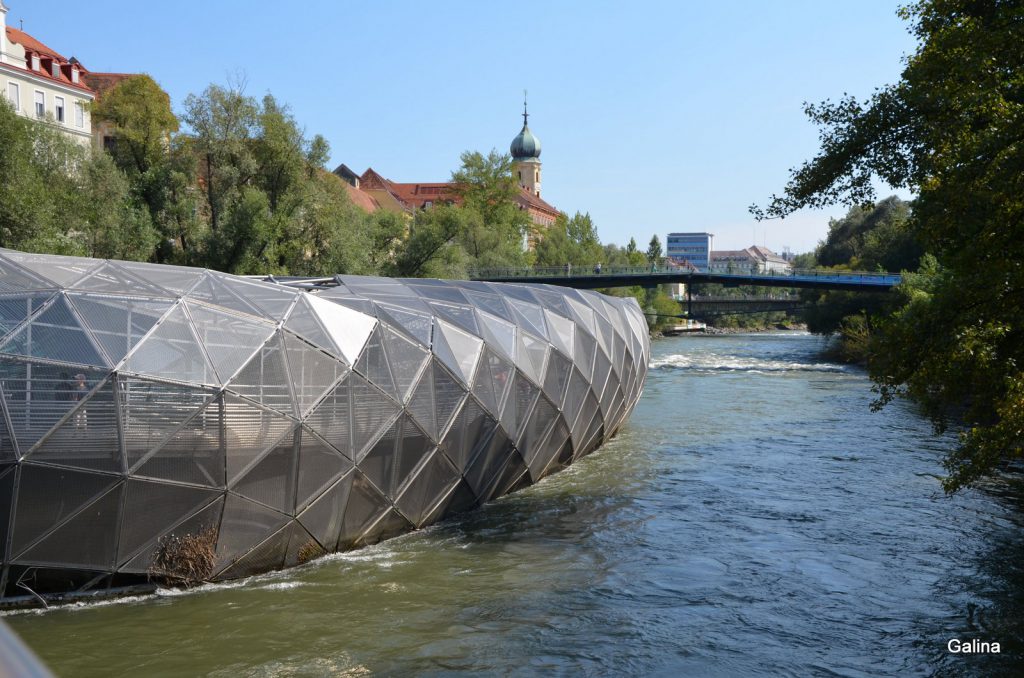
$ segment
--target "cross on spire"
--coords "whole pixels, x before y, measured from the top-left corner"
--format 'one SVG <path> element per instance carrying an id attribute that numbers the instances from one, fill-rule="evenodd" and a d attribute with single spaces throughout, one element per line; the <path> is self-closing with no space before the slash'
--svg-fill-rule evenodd
<path id="1" fill-rule="evenodd" d="M 524 110 L 523 114 L 524 122 L 524 127 L 526 127 L 528 118 L 527 105 L 527 90 L 524 89 Z"/>

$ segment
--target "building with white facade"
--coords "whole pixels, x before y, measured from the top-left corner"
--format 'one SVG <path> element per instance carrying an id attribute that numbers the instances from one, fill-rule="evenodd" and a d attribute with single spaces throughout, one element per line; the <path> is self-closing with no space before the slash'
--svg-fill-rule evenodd
<path id="1" fill-rule="evenodd" d="M 787 274 L 791 272 L 793 266 L 786 259 L 765 247 L 755 245 L 746 249 L 734 251 L 715 251 L 711 253 L 709 269 L 711 272 L 720 273 L 766 274 L 772 273 L 779 274 Z"/>
<path id="2" fill-rule="evenodd" d="M 84 82 L 85 69 L 74 59 L 68 59 L 21 30 L 6 25 L 7 6 L 0 0 L 0 92 L 19 114 L 51 124 L 83 147 L 91 144 L 92 128 L 89 106 L 95 99 L 94 93 Z"/>
<path id="3" fill-rule="evenodd" d="M 713 240 L 713 234 L 703 232 L 699 233 L 669 233 L 666 242 L 666 256 L 671 260 L 677 263 L 686 263 L 702 271 L 707 271 L 709 266 Z"/>

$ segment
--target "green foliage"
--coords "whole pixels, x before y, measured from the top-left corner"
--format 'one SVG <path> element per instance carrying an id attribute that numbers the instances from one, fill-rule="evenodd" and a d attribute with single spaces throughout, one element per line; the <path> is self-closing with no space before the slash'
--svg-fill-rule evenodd
<path id="1" fill-rule="evenodd" d="M 95 120 L 109 123 L 112 127 L 114 145 L 111 153 L 118 167 L 130 175 L 142 175 L 163 162 L 171 134 L 179 130 L 179 121 L 171 109 L 170 98 L 150 76 L 142 74 L 130 77 L 120 82 L 102 95 L 91 112 Z"/>
<path id="2" fill-rule="evenodd" d="M 953 422 L 961 429 L 961 447 L 947 459 L 947 490 L 954 491 L 995 471 L 1002 462 L 1020 458 L 1024 449 L 1024 282 L 1024 238 L 1020 238 L 1024 214 L 1024 144 L 1020 143 L 1024 114 L 1024 30 L 1020 3 L 991 0 L 921 0 L 902 10 L 920 44 L 896 84 L 880 89 L 865 103 L 849 98 L 806 108 L 810 117 L 822 127 L 820 154 L 794 172 L 783 196 L 775 196 L 765 210 L 753 208 L 758 216 L 783 216 L 797 209 L 841 202 L 860 206 L 873 200 L 872 178 L 918 193 L 907 225 L 915 242 L 936 259 L 922 262 L 920 275 L 909 276 L 899 293 L 900 306 L 882 321 L 869 345 L 869 367 L 880 394 L 879 406 L 902 394 L 916 399 L 940 430 Z"/>
<path id="3" fill-rule="evenodd" d="M 607 260 L 595 226 L 589 214 L 582 214 L 578 212 L 571 219 L 564 213 L 560 214 L 555 223 L 544 232 L 544 237 L 536 244 L 536 266 L 555 267 L 567 265 L 586 268 Z"/>
<path id="4" fill-rule="evenodd" d="M 663 256 L 663 249 L 659 238 L 657 234 L 652 236 L 646 255 L 648 262 L 652 264 L 658 264 Z"/>

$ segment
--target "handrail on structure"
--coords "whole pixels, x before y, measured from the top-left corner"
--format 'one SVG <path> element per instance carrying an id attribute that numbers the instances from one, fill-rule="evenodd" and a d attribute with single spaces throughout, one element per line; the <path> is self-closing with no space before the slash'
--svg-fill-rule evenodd
<path id="1" fill-rule="evenodd" d="M 535 267 L 471 269 L 468 276 L 472 280 L 487 280 L 517 278 L 554 278 L 558 277 L 571 278 L 601 276 L 630 276 L 645 277 L 653 275 L 678 276 L 720 276 L 724 278 L 748 277 L 752 279 L 779 278 L 854 281 L 888 286 L 899 284 L 901 276 L 895 273 L 878 273 L 854 271 L 837 271 L 817 269 L 792 269 L 786 272 L 741 270 L 737 271 L 708 271 L 672 268 L 661 266 L 618 266 L 582 267 L 563 266 L 559 267 Z"/>

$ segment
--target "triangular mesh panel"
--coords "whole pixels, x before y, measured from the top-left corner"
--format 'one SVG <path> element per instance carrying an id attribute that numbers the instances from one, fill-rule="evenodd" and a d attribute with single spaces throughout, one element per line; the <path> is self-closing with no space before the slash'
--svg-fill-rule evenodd
<path id="1" fill-rule="evenodd" d="M 231 565 L 218 573 L 217 578 L 222 579 L 235 579 L 283 568 L 291 536 L 290 525 L 282 528 L 240 557 Z"/>
<path id="2" fill-rule="evenodd" d="M 346 456 L 353 458 L 394 418 L 400 408 L 380 391 L 357 374 L 350 373 L 317 407 L 306 420 L 306 424 L 321 437 Z"/>
<path id="3" fill-rule="evenodd" d="M 486 347 L 482 353 L 481 364 L 478 369 L 473 389 L 473 393 L 490 413 L 496 417 L 500 415 L 505 398 L 511 386 L 514 369 L 512 365 L 501 358 Z"/>
<path id="4" fill-rule="evenodd" d="M 535 286 L 532 293 L 537 297 L 545 308 L 555 313 L 551 314 L 545 314 L 546 319 L 551 315 L 555 315 L 559 317 L 567 318 L 570 313 L 568 307 L 564 301 L 564 295 L 560 291 L 555 291 L 549 286 Z"/>
<path id="5" fill-rule="evenodd" d="M 24 253 L 7 250 L 2 253 L 4 258 L 15 263 L 20 267 L 28 271 L 35 278 L 54 282 L 57 285 L 43 284 L 38 287 L 24 288 L 18 289 L 37 289 L 41 287 L 69 287 L 103 264 L 102 260 L 47 254 Z"/>
<path id="6" fill-rule="evenodd" d="M 353 465 L 351 460 L 343 456 L 308 430 L 302 430 L 298 466 L 299 475 L 297 484 L 296 507 L 303 508 L 319 495 L 321 491 L 351 469 Z"/>
<path id="7" fill-rule="evenodd" d="M 611 372 L 611 364 L 607 357 L 601 352 L 598 352 L 596 356 L 594 371 L 591 382 L 591 387 L 596 397 L 600 400 L 603 395 L 606 383 Z"/>
<path id="8" fill-rule="evenodd" d="M 537 387 L 519 373 L 515 375 L 513 389 L 505 404 L 501 418 L 501 423 L 507 434 L 514 439 L 518 438 L 521 429 L 532 411 L 533 405 L 540 391 Z"/>
<path id="9" fill-rule="evenodd" d="M 376 543 L 399 535 L 415 528 L 400 512 L 393 508 L 389 508 L 374 524 L 370 526 L 356 542 L 357 546 L 363 546 Z"/>
<path id="10" fill-rule="evenodd" d="M 475 335 L 479 335 L 480 331 L 478 327 L 472 307 L 467 305 L 462 305 L 448 304 L 440 302 L 430 302 L 429 306 L 437 316 L 467 332 Z"/>
<path id="11" fill-rule="evenodd" d="M 581 409 L 585 399 L 589 392 L 589 386 L 587 381 L 577 369 L 573 369 L 568 384 L 563 409 L 563 415 L 570 424 L 574 422 L 579 418 Z"/>
<path id="12" fill-rule="evenodd" d="M 204 273 L 202 269 L 180 266 L 121 261 L 117 264 L 122 268 L 134 274 L 141 279 L 146 280 L 168 291 L 180 296 L 192 288 Z"/>
<path id="13" fill-rule="evenodd" d="M 421 369 L 431 354 L 415 343 L 407 339 L 387 325 L 381 325 L 383 341 L 400 402 L 404 402 L 409 396 L 412 386 L 416 383 Z"/>
<path id="14" fill-rule="evenodd" d="M 154 535 L 162 535 L 220 494 L 216 490 L 145 481 L 137 479 L 128 479 L 127 484 L 125 510 L 120 531 L 117 562 L 121 563 L 132 558 L 145 546 L 153 541 Z"/>
<path id="15" fill-rule="evenodd" d="M 493 285 L 494 289 L 499 290 L 502 295 L 510 302 L 514 299 L 532 304 L 538 304 L 539 302 L 532 292 L 534 285 L 511 284 L 502 284 L 500 285 Z"/>
<path id="16" fill-rule="evenodd" d="M 6 353 L 85 365 L 108 366 L 108 360 L 100 355 L 93 342 L 81 325 L 65 297 L 60 295 L 26 325 L 10 336 L 0 348 L 0 353 Z"/>
<path id="17" fill-rule="evenodd" d="M 133 468 L 147 453 L 155 449 L 187 419 L 201 410 L 215 395 L 214 391 L 197 387 L 149 381 L 132 377 L 120 377 L 118 385 L 124 445 L 129 469 Z"/>
<path id="18" fill-rule="evenodd" d="M 275 331 L 275 325 L 250 317 L 244 317 L 220 311 L 194 303 L 187 303 L 187 308 L 192 320 L 198 337 L 205 349 L 221 382 L 226 383 L 263 345 Z"/>
<path id="19" fill-rule="evenodd" d="M 125 269 L 112 262 L 105 262 L 96 270 L 71 286 L 72 289 L 85 291 L 105 293 L 122 293 L 129 289 L 135 294 L 148 296 L 173 297 L 174 294 L 137 276 Z"/>
<path id="20" fill-rule="evenodd" d="M 156 452 L 148 455 L 133 474 L 138 476 L 218 487 L 223 487 L 225 482 L 225 456 L 222 438 L 222 425 L 225 416 L 223 398 L 217 398 L 189 420 L 166 440 Z"/>
<path id="21" fill-rule="evenodd" d="M 88 294 L 70 294 L 69 298 L 77 310 L 94 338 L 101 347 L 112 365 L 118 364 L 171 306 L 173 302 L 144 300 L 115 296 L 107 296 Z"/>
<path id="22" fill-rule="evenodd" d="M 568 319 L 558 315 L 550 311 L 545 311 L 545 318 L 548 325 L 551 342 L 555 346 L 567 356 L 571 358 L 574 353 L 574 344 L 575 323 Z"/>
<path id="23" fill-rule="evenodd" d="M 458 304 L 466 304 L 467 300 L 461 291 L 451 286 L 446 282 L 438 280 L 422 279 L 406 279 L 409 288 L 425 299 L 446 302 L 452 302 Z"/>
<path id="24" fill-rule="evenodd" d="M 392 326 L 402 331 L 408 336 L 419 342 L 423 346 L 428 348 L 431 344 L 431 329 L 432 321 L 430 315 L 410 312 L 392 305 L 380 303 L 376 303 L 378 317 Z"/>
<path id="25" fill-rule="evenodd" d="M 150 335 L 143 340 L 129 356 L 123 371 L 177 381 L 207 384 L 215 384 L 219 383 L 215 373 L 194 333 L 191 325 L 182 306 L 178 305 L 160 322 Z"/>
<path id="26" fill-rule="evenodd" d="M 547 330 L 544 318 L 543 309 L 538 305 L 510 299 L 509 303 L 512 307 L 518 325 L 539 336 L 543 337 L 547 337 Z"/>
<path id="27" fill-rule="evenodd" d="M 344 364 L 310 345 L 296 336 L 286 332 L 283 336 L 292 384 L 300 416 L 304 416 L 345 373 L 348 369 Z"/>
<path id="28" fill-rule="evenodd" d="M 484 338 L 492 349 L 496 349 L 500 353 L 508 360 L 514 360 L 516 347 L 516 326 L 484 312 L 478 312 Z"/>
<path id="29" fill-rule="evenodd" d="M 484 411 L 475 398 L 469 397 L 465 402 L 441 444 L 441 449 L 457 467 L 460 471 L 464 471 L 470 462 L 482 446 L 486 445 L 497 424 L 496 420 Z"/>
<path id="30" fill-rule="evenodd" d="M 118 529 L 124 484 L 120 484 L 86 507 L 42 540 L 17 557 L 17 562 L 75 568 L 112 570 L 115 564 Z"/>
<path id="31" fill-rule="evenodd" d="M 224 286 L 253 306 L 267 318 L 276 322 L 283 319 L 297 296 L 302 294 L 295 290 L 277 285 L 254 281 L 243 280 L 224 274 L 214 274 L 219 277 Z"/>
<path id="32" fill-rule="evenodd" d="M 547 357 L 547 342 L 537 338 L 524 331 L 519 331 L 519 349 L 516 363 L 519 368 L 537 384 L 542 384 L 544 379 Z"/>
<path id="33" fill-rule="evenodd" d="M 397 400 L 401 400 L 402 396 L 398 392 L 385 351 L 382 338 L 383 330 L 383 325 L 376 328 L 366 344 L 360 357 L 355 366 L 356 371 L 368 379 L 371 383 L 380 388 Z"/>
<path id="34" fill-rule="evenodd" d="M 573 318 L 578 326 L 581 326 L 592 335 L 596 333 L 596 314 L 588 305 L 577 299 L 567 296 L 566 299 L 569 305 Z"/>
<path id="35" fill-rule="evenodd" d="M 406 407 L 407 412 L 436 440 L 438 435 L 437 414 L 437 409 L 435 402 L 433 379 L 433 369 L 427 368 Z"/>
<path id="36" fill-rule="evenodd" d="M 373 486 L 362 474 L 357 472 L 354 475 L 345 510 L 338 545 L 338 550 L 343 550 L 352 546 L 391 507 L 390 503 Z"/>
<path id="37" fill-rule="evenodd" d="M 18 460 L 18 456 L 13 437 L 9 430 L 6 418 L 0 409 L 0 465 L 14 462 Z M 0 541 L 1 544 L 6 542 Z M 1 526 L 3 521 L 0 521 Z M 0 548 L 1 553 L 3 548 Z"/>
<path id="38" fill-rule="evenodd" d="M 289 520 L 288 516 L 257 503 L 229 493 L 225 505 L 215 557 L 216 563 L 214 568 L 215 572 L 222 571 L 235 560 L 285 525 Z M 283 562 L 284 553 L 282 549 L 281 557 Z"/>
<path id="39" fill-rule="evenodd" d="M 298 519 L 326 550 L 331 551 L 335 550 L 342 527 L 344 511 L 347 504 L 353 478 L 356 473 L 350 472 L 325 490 L 309 507 L 299 514 Z"/>
<path id="40" fill-rule="evenodd" d="M 600 411 L 599 404 L 592 392 L 588 388 L 579 416 L 572 423 L 572 436 L 577 457 L 590 451 L 583 448 L 588 439 L 588 431 L 594 418 L 600 418 Z"/>
<path id="41" fill-rule="evenodd" d="M 564 400 L 566 388 L 572 368 L 572 362 L 556 350 L 551 350 L 549 356 L 547 372 L 543 385 L 544 392 L 556 405 L 561 406 Z"/>
<path id="42" fill-rule="evenodd" d="M 483 344 L 482 340 L 444 321 L 438 321 L 433 349 L 435 353 L 464 384 L 468 385 L 473 383 L 475 369 Z"/>
<path id="43" fill-rule="evenodd" d="M 10 554 L 16 556 L 85 505 L 90 503 L 117 483 L 120 478 L 116 476 L 42 466 L 26 463 L 21 466 Z M 54 501 L 54 497 L 59 497 L 60 501 Z"/>
<path id="44" fill-rule="evenodd" d="M 411 472 L 432 449 L 434 445 L 422 430 L 408 416 L 402 416 L 390 427 L 359 461 L 358 465 L 361 471 L 388 497 L 394 497 Z"/>
<path id="45" fill-rule="evenodd" d="M 440 441 L 439 435 L 443 434 L 459 406 L 465 397 L 467 392 L 466 387 L 455 380 L 447 370 L 438 362 L 434 361 L 432 365 L 434 384 L 434 400 L 436 408 L 436 414 L 437 432 L 433 437 L 435 441 Z"/>
<path id="46" fill-rule="evenodd" d="M 539 451 L 530 461 L 529 470 L 531 476 L 535 482 L 557 469 L 572 458 L 572 443 L 569 429 L 561 418 L 559 418 Z"/>
<path id="47" fill-rule="evenodd" d="M 577 331 L 575 335 L 576 346 L 574 354 L 574 361 L 584 377 L 589 380 L 593 373 L 594 358 L 597 352 L 597 344 L 596 340 L 585 332 Z"/>
<path id="48" fill-rule="evenodd" d="M 288 549 L 286 554 L 284 566 L 287 568 L 306 563 L 325 554 L 327 552 L 317 541 L 299 522 L 293 521 L 286 529 L 289 533 Z"/>
<path id="49" fill-rule="evenodd" d="M 334 303 L 328 299 L 308 295 L 306 300 L 337 348 L 337 352 L 349 365 L 354 364 L 377 323 L 377 319 L 373 316 L 354 311 L 348 307 Z"/>
<path id="50" fill-rule="evenodd" d="M 0 255 L 0 292 L 18 292 L 30 290 L 38 290 L 59 287 L 51 281 L 8 260 L 8 255 L 18 253 L 3 251 Z"/>
<path id="51" fill-rule="evenodd" d="M 517 442 L 517 449 L 529 465 L 533 459 L 541 450 L 548 434 L 555 421 L 559 416 L 558 409 L 542 394 L 538 399 L 532 414 L 524 427 L 521 435 Z"/>
<path id="52" fill-rule="evenodd" d="M 182 563 L 178 565 L 174 557 L 165 558 L 160 565 L 156 565 L 157 555 L 172 556 L 179 550 L 178 545 L 183 542 L 216 544 L 224 503 L 224 496 L 220 495 L 212 502 L 183 521 L 164 530 L 143 547 L 136 556 L 119 568 L 120 572 L 144 573 L 157 577 L 172 577 L 184 574 L 180 571 L 167 570 L 168 567 L 188 567 L 191 571 L 191 563 Z M 208 577 L 213 571 L 209 571 L 204 578 Z M 193 577 L 195 572 L 188 572 Z"/>
<path id="53" fill-rule="evenodd" d="M 337 355 L 339 351 L 323 326 L 317 315 L 312 309 L 309 302 L 310 295 L 301 295 L 292 310 L 284 327 L 299 335 L 311 343 L 328 352 Z"/>
<path id="54" fill-rule="evenodd" d="M 474 292 L 466 290 L 464 293 L 471 303 L 479 309 L 499 317 L 507 321 L 512 322 L 513 318 L 510 310 L 501 297 L 497 295 L 479 292 Z"/>
<path id="55" fill-rule="evenodd" d="M 41 292 L 37 293 L 4 295 L 0 296 L 0 338 L 7 335 L 38 310 L 49 300 L 55 296 L 50 292 Z M 2 265 L 0 265 L 0 279 L 2 279 Z"/>
<path id="56" fill-rule="evenodd" d="M 396 502 L 397 507 L 416 527 L 422 526 L 430 511 L 440 500 L 450 492 L 461 477 L 459 473 L 441 452 L 435 452 L 418 468 L 415 474 L 402 491 Z"/>
<path id="57" fill-rule="evenodd" d="M 220 277 L 212 271 L 204 271 L 202 277 L 191 289 L 187 294 L 187 298 L 205 302 L 213 305 L 222 307 L 236 312 L 263 317 L 263 313 L 254 305 L 225 286 Z"/>
<path id="58" fill-rule="evenodd" d="M 227 385 L 228 389 L 270 408 L 294 416 L 298 416 L 292 392 L 291 381 L 287 372 L 283 342 L 280 333 L 265 344 L 235 376 Z"/>
<path id="59" fill-rule="evenodd" d="M 19 360 L 0 358 L 0 382 L 13 433 L 20 451 L 23 455 L 44 435 L 49 431 L 97 385 L 107 374 L 80 367 L 71 368 Z"/>
<path id="60" fill-rule="evenodd" d="M 284 513 L 293 513 L 295 506 L 295 494 L 297 465 L 296 460 L 296 436 L 294 432 L 287 435 L 230 485 L 229 489 L 242 496 L 259 502 Z"/>
<path id="61" fill-rule="evenodd" d="M 12 504 L 17 476 L 15 466 L 10 466 L 5 470 L 0 472 L 0 542 L 3 546 L 0 549 L 0 560 L 7 561 L 6 547 L 9 534 L 9 529 L 11 513 L 13 506 Z"/>
<path id="62" fill-rule="evenodd" d="M 227 478 L 232 482 L 257 459 L 274 447 L 294 429 L 295 424 L 294 420 L 272 411 L 257 407 L 239 398 L 229 395 L 224 396 L 224 426 L 226 438 L 225 445 L 227 452 Z"/>
<path id="63" fill-rule="evenodd" d="M 125 468 L 120 442 L 118 415 L 113 382 L 107 381 L 77 403 L 66 419 L 26 456 L 31 460 L 101 471 L 123 472 Z"/>
<path id="64" fill-rule="evenodd" d="M 491 498 L 491 491 L 501 471 L 507 463 L 510 456 L 516 454 L 512 443 L 499 427 L 490 440 L 488 445 L 479 452 L 463 475 L 478 499 L 482 502 Z"/>

